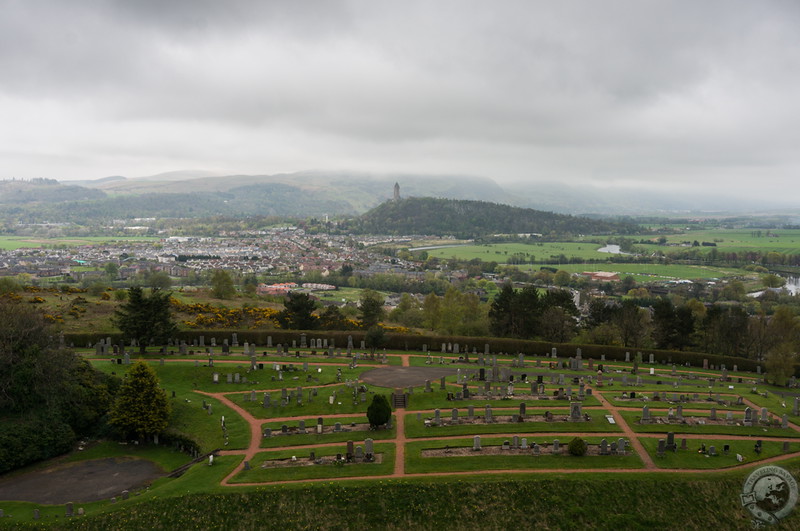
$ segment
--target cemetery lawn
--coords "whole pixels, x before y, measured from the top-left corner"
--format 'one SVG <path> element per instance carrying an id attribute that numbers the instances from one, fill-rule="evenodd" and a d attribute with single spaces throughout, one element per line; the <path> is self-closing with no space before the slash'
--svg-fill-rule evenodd
<path id="1" fill-rule="evenodd" d="M 265 409 L 262 404 L 263 393 L 257 393 L 257 401 L 244 401 L 245 396 L 249 398 L 249 393 L 232 393 L 224 396 L 238 405 L 256 418 L 267 420 L 271 417 L 291 417 L 308 415 L 365 414 L 374 394 L 391 395 L 392 389 L 369 386 L 365 402 L 354 402 L 351 389 L 344 384 L 327 386 L 320 389 L 318 396 L 313 398 L 313 402 L 308 402 L 308 389 L 304 387 L 303 405 L 298 405 L 294 400 L 287 406 L 280 407 L 280 393 L 272 394 L 271 398 L 273 406 Z M 337 394 L 337 398 L 333 404 L 329 404 L 329 398 L 335 390 Z"/>
<path id="2" fill-rule="evenodd" d="M 740 453 L 745 459 L 745 463 L 763 460 L 772 457 L 782 455 L 782 442 L 777 441 L 763 440 L 761 454 L 759 455 L 754 451 L 755 439 L 751 441 L 741 440 L 710 439 L 687 439 L 687 450 L 667 451 L 662 458 L 657 456 L 658 438 L 639 437 L 639 440 L 655 463 L 660 468 L 689 469 L 716 469 L 736 466 L 740 464 L 735 456 Z M 713 457 L 699 452 L 702 443 L 707 447 L 714 446 L 718 455 Z M 800 444 L 793 442 L 790 446 L 790 452 L 800 451 Z M 723 455 L 723 448 L 725 444 L 730 444 L 730 450 L 728 455 Z M 680 435 L 676 435 L 676 443 L 680 446 Z"/>
<path id="3" fill-rule="evenodd" d="M 734 399 L 730 405 L 721 405 L 715 401 L 682 402 L 658 401 L 654 401 L 649 399 L 645 401 L 638 398 L 632 399 L 610 398 L 606 394 L 605 397 L 612 405 L 624 408 L 641 408 L 646 405 L 650 408 L 651 412 L 662 409 L 666 411 L 671 407 L 676 408 L 678 404 L 683 406 L 685 410 L 709 410 L 715 408 L 724 415 L 726 411 L 732 411 L 736 412 L 741 416 L 747 404 L 737 405 Z M 721 397 L 723 400 L 731 397 Z M 701 400 L 705 395 L 700 395 Z M 671 393 L 667 395 L 671 399 Z"/>
<path id="4" fill-rule="evenodd" d="M 493 407 L 506 408 L 518 407 L 522 403 L 526 403 L 527 407 L 541 407 L 548 408 L 569 407 L 569 400 L 544 400 L 517 398 L 504 398 L 486 399 L 486 397 L 473 397 L 459 401 L 447 401 L 447 392 L 455 392 L 462 388 L 453 386 L 447 386 L 447 390 L 438 390 L 438 383 L 432 384 L 433 392 L 425 393 L 423 388 L 414 388 L 415 392 L 409 395 L 407 409 L 413 411 L 432 411 L 437 408 L 448 411 L 454 407 L 464 410 L 471 404 L 477 409 L 489 405 Z M 601 406 L 600 401 L 596 397 L 586 395 L 581 403 L 585 407 Z M 550 389 L 551 394 L 556 387 Z"/>
<path id="5" fill-rule="evenodd" d="M 203 453 L 219 448 L 236 449 L 247 448 L 250 438 L 249 426 L 240 416 L 217 399 L 193 392 L 193 381 L 203 368 L 196 368 L 188 364 L 167 364 L 162 366 L 157 362 L 148 359 L 148 365 L 156 371 L 162 386 L 166 390 L 169 403 L 172 409 L 168 431 L 177 432 L 196 441 Z M 92 360 L 92 364 L 96 369 L 122 377 L 132 365 L 113 365 L 107 360 Z M 220 415 L 225 415 L 228 438 L 227 446 L 220 425 Z M 211 405 L 212 414 L 202 407 L 203 401 Z M 174 390 L 176 397 L 171 397 Z"/>
<path id="6" fill-rule="evenodd" d="M 382 455 L 382 463 L 359 463 L 338 465 L 334 464 L 313 465 L 305 465 L 309 460 L 309 452 L 313 449 L 301 448 L 291 450 L 259 452 L 251 462 L 251 470 L 242 470 L 231 479 L 229 483 L 257 483 L 311 479 L 320 479 L 370 476 L 389 475 L 394 471 L 395 451 L 395 444 L 383 443 L 374 443 L 374 453 Z M 332 447 L 319 447 L 314 450 L 317 458 L 329 456 L 335 456 L 339 453 L 344 454 L 344 449 L 341 445 Z M 293 456 L 297 456 L 297 464 L 283 467 L 262 468 L 261 464 L 266 461 L 279 459 L 288 461 Z"/>
<path id="7" fill-rule="evenodd" d="M 481 455 L 481 451 L 475 451 L 473 456 L 422 457 L 421 452 L 425 449 L 444 449 L 447 445 L 451 448 L 462 447 L 473 448 L 473 439 L 457 439 L 418 441 L 407 443 L 405 451 L 405 473 L 463 472 L 491 470 L 554 469 L 625 468 L 635 469 L 644 467 L 641 459 L 633 452 L 629 450 L 625 456 L 591 456 L 575 457 L 568 454 L 567 445 L 572 437 L 561 440 L 562 454 L 557 456 L 549 455 L 533 456 L 530 448 L 520 455 Z M 500 446 L 508 438 L 481 438 L 481 444 L 484 449 L 491 446 Z M 598 437 L 582 437 L 589 444 L 599 444 L 602 438 Z M 528 444 L 535 442 L 552 444 L 553 437 L 543 441 L 529 438 Z"/>
<path id="8" fill-rule="evenodd" d="M 366 437 L 375 440 L 395 439 L 396 435 L 396 418 L 393 414 L 393 421 L 391 429 L 339 432 L 329 432 L 319 435 L 315 433 L 317 418 L 305 418 L 308 434 L 279 435 L 283 424 L 296 427 L 300 418 L 282 422 L 267 422 L 262 424 L 262 433 L 265 428 L 272 428 L 272 437 L 261 439 L 260 448 L 274 448 L 278 447 L 312 445 L 346 442 L 350 440 L 361 440 Z M 359 417 L 332 418 L 324 420 L 329 431 L 336 422 L 340 422 L 344 428 L 348 428 L 351 423 L 368 424 L 366 416 Z"/>
<path id="9" fill-rule="evenodd" d="M 164 366 L 157 359 L 149 358 L 143 360 L 155 370 L 162 385 L 168 391 L 189 391 L 198 390 L 213 393 L 230 393 L 235 397 L 237 393 L 249 392 L 253 389 L 260 391 L 280 391 L 281 388 L 312 387 L 324 386 L 339 387 L 336 381 L 337 369 L 342 369 L 342 381 L 357 378 L 364 368 L 352 370 L 346 367 L 326 366 L 309 366 L 309 373 L 304 373 L 301 364 L 299 370 L 283 372 L 284 380 L 277 380 L 278 371 L 272 369 L 268 362 L 263 370 L 250 371 L 250 362 L 242 360 L 238 363 L 215 359 L 214 367 L 208 367 L 208 361 L 200 361 L 197 368 L 191 360 L 175 362 L 166 357 Z M 113 364 L 107 359 L 95 359 L 90 361 L 94 367 L 106 373 L 115 373 L 120 376 L 126 372 L 130 366 Z M 248 383 L 227 383 L 227 375 L 236 373 L 248 378 Z M 213 384 L 213 373 L 219 373 L 219 384 Z M 131 356 L 131 364 L 138 360 L 138 356 Z M 306 376 L 311 376 L 312 380 L 306 382 Z"/>
<path id="10" fill-rule="evenodd" d="M 159 446 L 148 444 L 137 445 L 112 441 L 101 441 L 89 446 L 84 450 L 69 454 L 64 458 L 64 462 L 75 462 L 113 457 L 132 457 L 150 460 L 157 464 L 163 471 L 170 472 L 191 461 L 191 457 L 186 453 L 177 451 L 165 446 Z"/>
<path id="11" fill-rule="evenodd" d="M 490 424 L 485 424 L 482 420 L 478 420 L 473 424 L 465 424 L 425 427 L 424 419 L 433 419 L 433 412 L 423 414 L 423 420 L 417 422 L 415 413 L 405 415 L 405 433 L 407 437 L 414 438 L 443 437 L 476 434 L 502 434 L 553 433 L 557 432 L 574 433 L 584 432 L 603 433 L 611 433 L 623 431 L 618 424 L 609 424 L 604 415 L 608 414 L 607 410 L 598 409 L 586 411 L 591 417 L 591 421 L 575 422 L 556 421 L 550 422 L 509 422 L 501 423 L 496 421 Z M 549 411 L 555 415 L 569 415 L 569 409 L 534 409 L 528 408 L 526 415 L 543 415 L 545 411 Z M 493 408 L 493 417 L 506 416 L 518 413 L 517 409 L 504 411 Z M 441 417 L 444 422 L 450 422 L 450 410 L 441 412 Z M 463 421 L 467 419 L 465 409 L 459 409 L 459 418 Z M 475 413 L 482 416 L 486 411 L 482 408 L 476 408 Z"/>
<path id="12" fill-rule="evenodd" d="M 765 437 L 800 438 L 800 433 L 790 428 L 782 428 L 772 425 L 768 427 L 756 426 L 751 427 L 732 425 L 691 425 L 678 423 L 672 424 L 639 424 L 638 422 L 641 418 L 641 412 L 621 411 L 620 413 L 634 432 L 639 433 L 669 433 L 667 432 L 694 434 L 710 434 L 752 436 L 756 438 Z M 685 414 L 684 418 L 703 418 L 705 415 L 695 414 Z M 651 411 L 651 417 L 666 417 L 666 412 L 659 412 L 655 414 Z M 737 422 L 742 422 L 743 414 L 733 418 Z M 754 419 L 758 414 L 754 410 Z M 720 412 L 716 417 L 720 418 Z M 725 419 L 723 413 L 721 418 Z"/>

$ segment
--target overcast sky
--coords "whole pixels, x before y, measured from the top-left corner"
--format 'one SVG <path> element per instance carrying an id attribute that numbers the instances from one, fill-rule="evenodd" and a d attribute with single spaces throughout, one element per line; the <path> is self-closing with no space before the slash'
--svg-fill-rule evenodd
<path id="1" fill-rule="evenodd" d="M 94 179 L 110 175 L 138 176 L 185 169 L 264 174 L 315 169 L 477 175 L 501 181 L 548 181 L 609 186 L 718 187 L 746 194 L 792 193 L 800 168 L 800 1 L 597 1 L 399 1 L 95 0 L 0 0 L 0 178 Z"/>

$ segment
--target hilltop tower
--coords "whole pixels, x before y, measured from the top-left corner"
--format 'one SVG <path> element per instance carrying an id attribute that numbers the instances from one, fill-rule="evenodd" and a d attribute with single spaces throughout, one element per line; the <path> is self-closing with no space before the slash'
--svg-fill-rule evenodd
<path id="1" fill-rule="evenodd" d="M 393 201 L 396 202 L 400 200 L 400 188 L 398 183 L 397 182 L 394 184 Z"/>

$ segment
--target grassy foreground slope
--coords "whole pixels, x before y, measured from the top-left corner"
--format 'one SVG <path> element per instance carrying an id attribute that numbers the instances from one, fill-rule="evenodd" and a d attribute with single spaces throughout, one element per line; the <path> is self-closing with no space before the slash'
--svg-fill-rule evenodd
<path id="1" fill-rule="evenodd" d="M 751 529 L 751 519 L 738 498 L 748 472 L 681 475 L 650 474 L 622 475 L 606 474 L 575 474 L 549 475 L 544 479 L 512 479 L 498 475 L 443 481 L 432 479 L 423 481 L 331 482 L 237 490 L 231 493 L 197 494 L 159 499 L 132 505 L 124 511 L 54 523 L 53 529 L 197 529 L 220 530 L 260 529 L 539 529 L 683 529 Z M 785 521 L 772 529 L 797 529 L 800 524 L 800 511 L 796 510 Z M 800 468 L 800 460 L 794 460 L 787 468 L 796 476 Z"/>

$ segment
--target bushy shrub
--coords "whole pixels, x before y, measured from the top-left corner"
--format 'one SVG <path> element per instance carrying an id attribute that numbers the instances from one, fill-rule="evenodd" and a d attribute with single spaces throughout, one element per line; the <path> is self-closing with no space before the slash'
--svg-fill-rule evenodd
<path id="1" fill-rule="evenodd" d="M 587 451 L 587 444 L 582 438 L 576 437 L 571 440 L 568 445 L 568 451 L 570 455 L 580 457 L 585 455 Z"/>
<path id="2" fill-rule="evenodd" d="M 384 395 L 375 394 L 373 399 L 367 410 L 367 416 L 371 427 L 376 428 L 387 423 L 391 417 L 391 407 L 388 401 Z"/>

